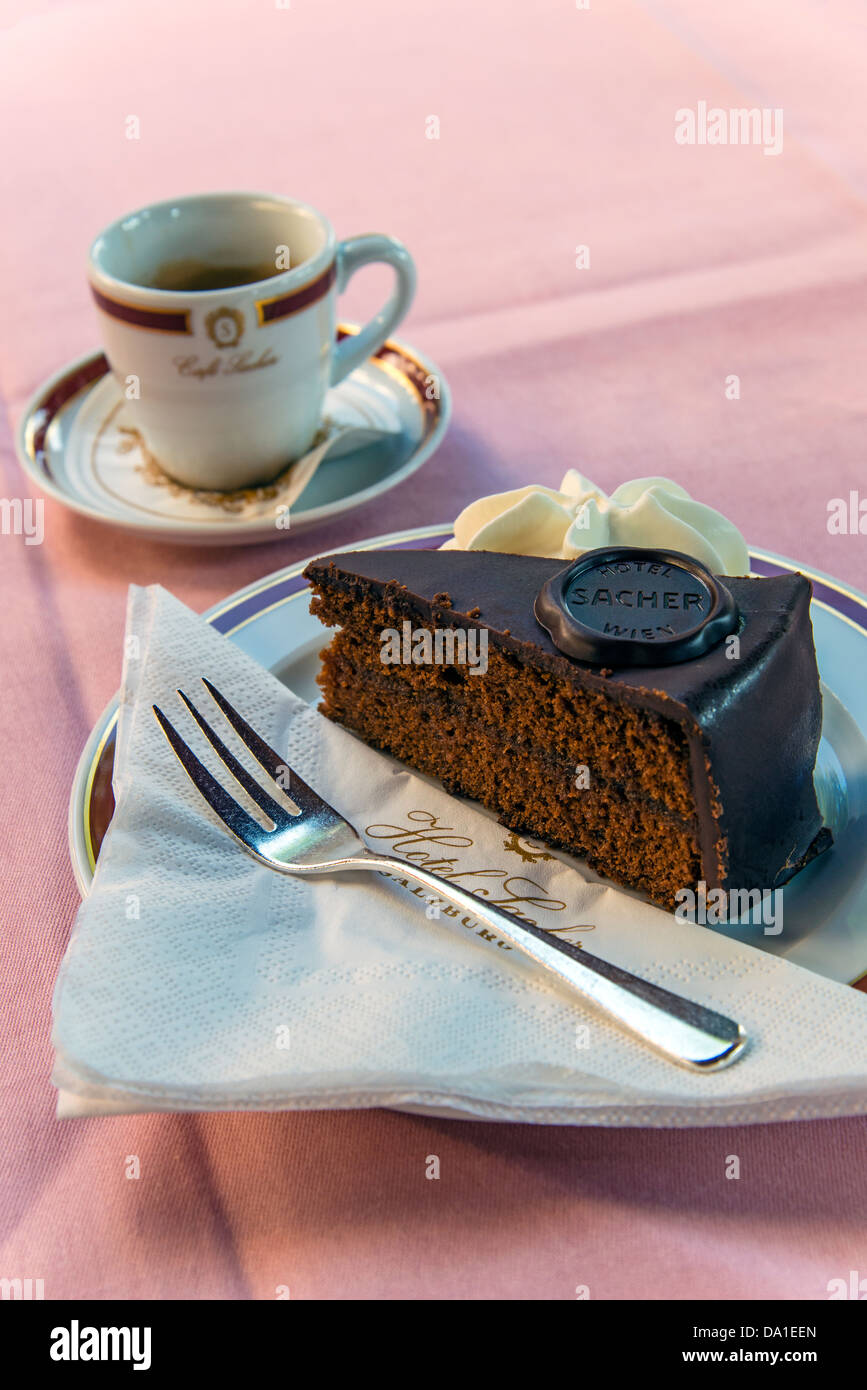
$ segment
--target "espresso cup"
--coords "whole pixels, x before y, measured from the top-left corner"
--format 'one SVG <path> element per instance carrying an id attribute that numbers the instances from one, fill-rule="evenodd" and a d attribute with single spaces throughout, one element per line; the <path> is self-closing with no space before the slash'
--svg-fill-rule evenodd
<path id="1" fill-rule="evenodd" d="M 338 242 L 329 221 L 313 207 L 284 196 L 231 192 L 189 196 L 157 203 L 116 220 L 95 239 L 89 254 L 89 280 L 99 313 L 106 357 L 123 393 L 130 417 L 157 463 L 174 479 L 193 488 L 231 490 L 266 482 L 309 449 L 321 425 L 325 392 L 377 351 L 407 313 L 415 290 L 415 267 L 409 254 L 399 241 L 384 235 L 363 235 Z M 354 272 L 372 261 L 392 266 L 397 284 L 385 307 L 357 333 L 336 342 L 336 299 Z"/>

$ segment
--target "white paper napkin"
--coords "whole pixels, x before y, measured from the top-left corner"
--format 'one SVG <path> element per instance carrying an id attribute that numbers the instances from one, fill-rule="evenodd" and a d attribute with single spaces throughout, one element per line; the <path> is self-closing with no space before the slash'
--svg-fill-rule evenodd
<path id="1" fill-rule="evenodd" d="M 867 1112 L 867 997 L 586 879 L 575 862 L 562 854 L 543 858 L 484 814 L 334 727 L 163 589 L 131 589 L 115 775 L 116 811 L 99 859 L 92 891 L 80 909 L 55 992 L 55 1079 L 61 1116 L 136 1111 L 421 1106 L 508 1120 L 643 1126 L 690 1126 Z M 750 1033 L 751 1047 L 742 1061 L 717 1075 L 691 1075 L 655 1055 L 466 917 L 426 916 L 426 892 L 370 872 L 311 880 L 282 877 L 260 866 L 235 845 L 197 796 L 152 716 L 151 703 L 159 703 L 215 772 L 226 775 L 174 693 L 182 686 L 208 715 L 221 719 L 198 680 L 207 675 L 304 777 L 378 848 L 445 860 L 444 871 L 494 901 L 511 902 L 542 925 L 563 929 L 598 954 L 739 1019 Z"/>

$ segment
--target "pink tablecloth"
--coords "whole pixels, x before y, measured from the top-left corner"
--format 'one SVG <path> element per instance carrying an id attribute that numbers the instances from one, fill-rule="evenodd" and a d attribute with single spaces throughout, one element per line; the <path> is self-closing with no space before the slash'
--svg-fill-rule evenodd
<path id="1" fill-rule="evenodd" d="M 0 380 L 9 418 L 2 442 L 3 496 L 29 496 L 9 434 L 25 399 L 45 375 L 94 344 L 98 329 L 82 278 L 90 236 L 119 212 L 152 199 L 207 187 L 271 188 L 297 194 L 329 211 L 340 236 L 379 228 L 402 237 L 417 256 L 421 290 L 403 335 L 438 359 L 454 387 L 455 418 L 446 442 L 422 472 L 391 495 L 334 525 L 251 549 L 224 552 L 142 544 L 48 504 L 44 545 L 0 536 L 3 620 L 3 1169 L 0 1276 L 44 1279 L 46 1297 L 273 1297 L 282 1284 L 296 1297 L 571 1298 L 580 1283 L 596 1298 L 727 1297 L 826 1298 L 827 1281 L 863 1264 L 864 1121 L 687 1133 L 533 1129 L 369 1113 L 108 1119 L 58 1124 L 49 1079 L 50 992 L 78 901 L 66 854 L 67 789 L 88 729 L 117 686 L 126 585 L 159 581 L 197 608 L 302 555 L 401 526 L 448 519 L 472 496 L 535 478 L 553 485 L 572 464 L 608 488 L 635 474 L 668 473 L 734 518 L 751 540 L 863 586 L 867 537 L 828 534 L 828 500 L 867 487 L 865 472 L 865 24 L 858 0 L 710 4 L 708 0 L 605 0 L 403 6 L 395 0 L 237 4 L 235 0 L 6 0 L 0 84 L 11 141 L 0 169 L 4 203 Z M 783 108 L 784 150 L 675 143 L 675 111 L 698 105 Z M 347 316 L 367 313 L 386 285 L 373 271 L 343 306 Z M 425 1180 L 427 1155 L 440 1156 L 441 1180 Z M 728 1154 L 741 1157 L 740 1180 L 725 1179 Z M 140 139 L 125 138 L 127 116 L 139 116 Z M 139 1181 L 124 1177 L 131 1154 L 142 1162 Z M 726 397 L 728 376 L 740 378 L 740 399 Z M 589 248 L 590 268 L 575 267 L 580 245 Z"/>

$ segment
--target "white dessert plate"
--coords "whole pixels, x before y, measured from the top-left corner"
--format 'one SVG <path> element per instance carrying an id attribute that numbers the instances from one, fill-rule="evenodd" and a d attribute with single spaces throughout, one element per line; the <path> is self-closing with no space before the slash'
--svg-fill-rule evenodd
<path id="1" fill-rule="evenodd" d="M 198 545 L 260 543 L 339 515 L 386 492 L 413 474 L 436 449 L 446 430 L 450 414 L 450 394 L 446 380 L 437 365 L 397 340 L 391 340 L 326 396 L 325 415 L 354 422 L 357 427 L 329 452 L 292 505 L 287 524 L 286 509 L 280 505 L 282 482 L 236 492 L 201 493 L 171 481 L 150 460 L 126 413 L 124 397 L 101 352 L 94 352 L 66 366 L 39 388 L 25 409 L 17 434 L 17 454 L 24 470 L 44 493 L 84 516 L 132 530 L 150 539 Z M 340 325 L 338 336 L 357 332 L 353 325 Z"/>
<path id="2" fill-rule="evenodd" d="M 714 928 L 789 959 L 828 978 L 867 988 L 867 686 L 862 675 L 867 667 L 867 597 L 823 574 L 767 552 L 751 551 L 752 573 L 767 575 L 799 570 L 813 580 L 812 620 L 823 691 L 824 720 L 815 781 L 822 811 L 835 836 L 834 848 L 807 867 L 786 887 L 785 930 L 781 936 L 764 935 L 761 925 L 735 924 Z M 221 601 L 203 616 L 302 698 L 315 705 L 320 695 L 315 682 L 320 651 L 328 639 L 320 623 L 308 613 L 308 587 L 302 575 L 306 560 L 274 573 Z M 69 839 L 72 864 L 82 896 L 88 892 L 100 846 L 113 812 L 111 782 L 118 704 L 114 699 L 95 726 L 80 759 L 72 788 L 69 812 Z M 343 549 L 434 548 L 451 536 L 450 526 L 432 526 L 370 539 Z M 757 784 L 754 795 L 763 796 L 763 788 Z"/>

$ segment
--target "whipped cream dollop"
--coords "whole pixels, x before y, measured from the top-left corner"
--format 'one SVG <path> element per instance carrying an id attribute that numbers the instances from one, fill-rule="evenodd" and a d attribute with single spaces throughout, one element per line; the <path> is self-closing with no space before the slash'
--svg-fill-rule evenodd
<path id="1" fill-rule="evenodd" d="M 455 522 L 453 538 L 442 549 L 483 550 L 571 560 L 594 548 L 619 544 L 677 550 L 702 561 L 713 574 L 745 575 L 750 572 L 747 546 L 739 530 L 722 513 L 693 499 L 681 485 L 664 477 L 644 477 L 622 484 L 609 496 L 579 472 L 570 468 L 557 491 L 537 484 L 480 498 L 464 509 Z"/>

